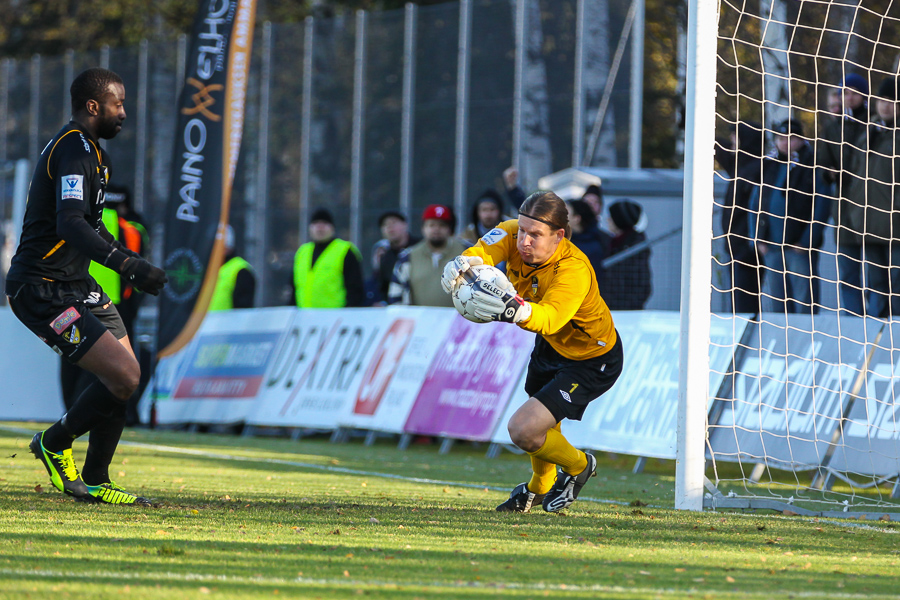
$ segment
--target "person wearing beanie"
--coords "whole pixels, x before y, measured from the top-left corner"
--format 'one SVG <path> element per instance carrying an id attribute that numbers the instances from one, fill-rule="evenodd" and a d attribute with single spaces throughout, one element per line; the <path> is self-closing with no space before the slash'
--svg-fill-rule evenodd
<path id="1" fill-rule="evenodd" d="M 470 221 L 465 230 L 460 237 L 473 244 L 479 239 L 494 228 L 501 222 L 512 218 L 504 214 L 504 203 L 500 194 L 493 189 L 486 189 L 476 200 L 472 207 Z"/>
<path id="2" fill-rule="evenodd" d="M 897 184 L 896 173 L 900 172 L 900 131 L 897 127 L 898 77 L 892 76 L 881 80 L 875 99 L 876 121 L 868 125 L 848 146 L 848 152 L 842 175 L 846 201 L 842 197 L 838 224 L 839 232 L 838 257 L 839 277 L 842 257 L 848 250 L 847 239 L 854 245 L 850 248 L 865 250 L 851 257 L 856 259 L 853 284 L 865 289 L 855 291 L 853 307 L 843 304 L 842 309 L 883 319 L 900 315 L 900 269 L 900 245 L 896 241 L 900 226 L 900 188 Z"/>
<path id="3" fill-rule="evenodd" d="M 324 208 L 318 208 L 311 214 L 308 232 L 311 241 L 301 245 L 295 256 L 293 283 L 293 298 L 296 305 L 301 308 L 335 308 L 364 306 L 364 292 L 361 254 L 355 245 L 348 241 L 336 237 L 334 221 L 331 212 Z"/>
<path id="4" fill-rule="evenodd" d="M 853 175 L 847 168 L 853 152 L 852 143 L 867 131 L 869 119 L 869 107 L 867 101 L 869 90 L 867 78 L 861 74 L 851 73 L 846 75 L 842 83 L 843 113 L 840 119 L 827 119 L 817 141 L 815 151 L 817 162 L 824 183 L 832 187 L 824 192 L 833 198 L 831 210 L 836 227 L 838 285 L 840 306 L 852 314 L 863 314 L 865 301 L 862 292 L 862 251 L 861 238 L 853 229 L 850 219 L 856 208 L 848 200 L 848 188 Z"/>
<path id="5" fill-rule="evenodd" d="M 397 259 L 388 293 L 387 303 L 424 306 L 434 306 L 453 307 L 452 299 L 442 291 L 440 282 L 444 265 L 471 245 L 452 235 L 456 227 L 456 219 L 452 211 L 447 205 L 433 204 L 426 207 L 422 215 L 422 241 L 404 250 Z"/>
<path id="6" fill-rule="evenodd" d="M 623 199 L 609 205 L 608 227 L 613 236 L 610 245 L 610 255 L 606 262 L 604 298 L 610 310 L 642 310 L 652 291 L 650 264 L 650 251 L 649 247 L 617 262 L 615 255 L 646 241 L 645 229 L 647 220 L 642 207 L 634 201 Z"/>
<path id="7" fill-rule="evenodd" d="M 401 252 L 407 248 L 419 242 L 421 238 L 410 233 L 406 216 L 401 212 L 394 210 L 388 210 L 380 215 L 378 222 L 382 238 L 373 245 L 372 252 L 372 278 L 369 283 L 367 292 L 374 306 L 385 306 L 394 268 Z"/>

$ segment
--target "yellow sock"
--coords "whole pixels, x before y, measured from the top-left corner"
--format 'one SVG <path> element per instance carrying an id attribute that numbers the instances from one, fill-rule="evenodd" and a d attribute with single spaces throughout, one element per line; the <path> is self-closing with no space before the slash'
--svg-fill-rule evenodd
<path id="1" fill-rule="evenodd" d="M 531 478 L 527 485 L 528 490 L 536 494 L 546 494 L 552 487 L 556 478 L 556 465 L 531 455 L 531 461 L 533 473 Z"/>
<path id="2" fill-rule="evenodd" d="M 553 428 L 547 431 L 545 444 L 535 452 L 527 453 L 533 458 L 558 465 L 567 473 L 571 475 L 576 475 L 582 472 L 587 466 L 587 461 L 585 453 L 573 447 L 557 428 Z M 530 486 L 530 490 L 535 491 Z"/>

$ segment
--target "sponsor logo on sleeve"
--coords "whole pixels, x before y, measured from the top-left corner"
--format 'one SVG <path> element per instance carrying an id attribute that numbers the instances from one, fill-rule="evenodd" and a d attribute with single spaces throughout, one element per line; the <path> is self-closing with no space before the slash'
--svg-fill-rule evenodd
<path id="1" fill-rule="evenodd" d="M 84 197 L 83 186 L 83 175 L 65 175 L 62 180 L 62 200 L 72 200 L 83 201 Z"/>
<path id="2" fill-rule="evenodd" d="M 59 335 L 70 325 L 76 321 L 81 317 L 80 313 L 74 308 L 70 307 L 50 323 L 50 328 Z"/>
<path id="3" fill-rule="evenodd" d="M 507 235 L 506 231 L 500 228 L 494 228 L 488 232 L 481 238 L 483 242 L 487 245 L 493 245 L 501 241 Z"/>

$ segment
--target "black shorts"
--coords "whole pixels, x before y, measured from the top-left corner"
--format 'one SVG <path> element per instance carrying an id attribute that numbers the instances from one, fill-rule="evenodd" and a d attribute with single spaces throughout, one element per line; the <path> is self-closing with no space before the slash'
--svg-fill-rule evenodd
<path id="1" fill-rule="evenodd" d="M 108 297 L 93 278 L 80 281 L 33 284 L 7 281 L 6 293 L 9 297 L 9 304 L 17 318 L 36 335 L 56 352 L 74 365 L 106 331 L 110 331 L 118 340 L 124 338 L 127 333 L 118 312 Z"/>
<path id="2" fill-rule="evenodd" d="M 609 390 L 616 381 L 621 373 L 623 365 L 623 346 L 617 331 L 617 339 L 613 347 L 602 356 L 581 360 L 573 360 L 562 356 L 540 335 L 536 336 L 535 346 L 529 362 L 525 385 L 525 390 L 529 397 L 535 397 L 548 409 L 558 422 L 564 419 L 580 420 L 588 404 Z"/>

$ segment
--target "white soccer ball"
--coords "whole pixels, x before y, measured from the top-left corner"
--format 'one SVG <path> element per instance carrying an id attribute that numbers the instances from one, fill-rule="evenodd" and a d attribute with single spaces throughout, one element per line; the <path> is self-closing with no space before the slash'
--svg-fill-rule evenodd
<path id="1" fill-rule="evenodd" d="M 469 277 L 465 279 L 452 290 L 451 295 L 454 306 L 463 317 L 468 320 L 477 323 L 483 323 L 490 322 L 490 319 L 486 320 L 475 316 L 467 307 L 468 303 L 472 296 L 475 282 L 480 281 L 494 282 L 498 278 L 506 279 L 505 274 L 494 266 L 484 265 L 472 265 L 467 273 L 471 272 L 474 277 Z"/>

